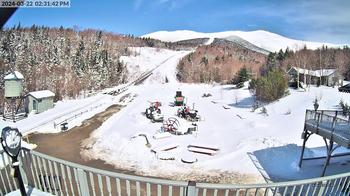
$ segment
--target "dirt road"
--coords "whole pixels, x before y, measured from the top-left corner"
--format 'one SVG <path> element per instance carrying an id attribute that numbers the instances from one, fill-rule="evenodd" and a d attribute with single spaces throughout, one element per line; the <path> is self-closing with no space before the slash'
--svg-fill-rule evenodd
<path id="1" fill-rule="evenodd" d="M 39 145 L 35 150 L 51 156 L 63 159 L 72 162 L 88 166 L 102 169 L 112 171 L 122 171 L 127 173 L 131 172 L 115 169 L 111 164 L 106 164 L 100 160 L 87 160 L 82 157 L 80 153 L 81 149 L 81 142 L 86 139 L 90 137 L 90 134 L 100 126 L 106 120 L 115 113 L 119 111 L 123 106 L 117 105 L 112 105 L 103 112 L 97 114 L 91 118 L 84 121 L 81 126 L 73 128 L 68 131 L 64 133 L 46 134 L 36 133 L 29 135 L 29 142 Z"/>

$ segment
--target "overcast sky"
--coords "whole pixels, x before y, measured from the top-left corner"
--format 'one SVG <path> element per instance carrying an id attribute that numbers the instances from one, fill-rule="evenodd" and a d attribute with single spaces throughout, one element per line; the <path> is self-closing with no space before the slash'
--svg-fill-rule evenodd
<path id="1" fill-rule="evenodd" d="M 117 33 L 141 35 L 160 30 L 191 30 L 203 32 L 214 32 L 230 30 L 241 30 L 245 31 L 256 30 L 265 30 L 296 39 L 335 43 L 350 43 L 350 0 L 283 0 L 163 0 L 71 0 L 71 8 L 20 8 L 7 23 L 7 27 L 16 25 L 20 22 L 22 26 L 41 25 L 56 27 L 62 26 L 67 27 L 71 27 L 76 26 L 82 29 L 89 28 L 99 29 Z"/>

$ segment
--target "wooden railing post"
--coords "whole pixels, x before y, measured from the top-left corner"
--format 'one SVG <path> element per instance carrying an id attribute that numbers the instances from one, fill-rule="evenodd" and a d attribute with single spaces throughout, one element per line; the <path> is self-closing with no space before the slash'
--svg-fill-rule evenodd
<path id="1" fill-rule="evenodd" d="M 87 180 L 87 176 L 84 170 L 83 170 L 79 168 L 77 168 L 78 178 L 78 185 L 79 183 L 80 193 L 84 196 L 89 196 L 89 188 Z"/>
<path id="2" fill-rule="evenodd" d="M 196 182 L 194 181 L 189 181 L 188 184 L 186 191 L 186 196 L 197 196 L 196 191 Z"/>
<path id="3" fill-rule="evenodd" d="M 328 181 L 322 181 L 318 183 L 318 187 L 319 185 L 320 187 L 317 195 L 320 196 L 322 196 L 326 194 L 324 193 L 326 188 L 327 182 Z"/>

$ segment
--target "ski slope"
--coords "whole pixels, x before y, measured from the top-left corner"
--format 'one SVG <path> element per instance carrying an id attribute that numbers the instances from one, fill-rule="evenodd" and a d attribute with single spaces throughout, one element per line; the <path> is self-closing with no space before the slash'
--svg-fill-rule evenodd
<path id="1" fill-rule="evenodd" d="M 190 39 L 199 38 L 210 38 L 206 44 L 210 44 L 215 38 L 226 38 L 232 36 L 237 36 L 259 47 L 267 50 L 272 52 L 276 52 L 281 49 L 285 50 L 288 46 L 292 50 L 297 50 L 302 49 L 305 45 L 311 49 L 316 49 L 325 45 L 329 47 L 340 47 L 344 45 L 333 44 L 329 43 L 314 42 L 299 40 L 291 39 L 277 34 L 262 30 L 243 32 L 245 31 L 229 31 L 210 33 L 204 33 L 186 30 L 179 30 L 175 31 L 160 31 L 147 34 L 141 37 L 149 37 L 160 40 L 169 42 L 173 42 Z"/>
<path id="2" fill-rule="evenodd" d="M 129 81 L 133 80 L 142 74 L 148 72 L 152 72 L 152 74 L 149 78 L 145 83 L 165 83 L 166 80 L 172 82 L 177 82 L 176 77 L 176 68 L 177 64 L 181 58 L 193 51 L 177 51 L 164 49 L 160 49 L 147 47 L 134 47 L 129 49 L 133 55 L 129 56 L 123 56 L 119 59 L 124 63 L 125 63 L 127 67 L 130 74 Z"/>

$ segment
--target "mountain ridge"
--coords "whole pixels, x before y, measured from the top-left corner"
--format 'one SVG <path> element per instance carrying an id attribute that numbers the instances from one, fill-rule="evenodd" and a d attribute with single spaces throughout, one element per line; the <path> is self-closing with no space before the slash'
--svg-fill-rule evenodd
<path id="1" fill-rule="evenodd" d="M 316 49 L 325 46 L 335 48 L 342 47 L 349 44 L 335 44 L 323 42 L 315 42 L 292 39 L 275 33 L 267 31 L 262 30 L 248 31 L 226 31 L 209 33 L 205 33 L 188 30 L 177 30 L 175 31 L 158 31 L 143 35 L 140 37 L 149 37 L 154 39 L 158 39 L 162 41 L 170 42 L 174 42 L 191 39 L 200 38 L 209 38 L 211 41 L 214 38 L 226 38 L 236 36 L 260 48 L 267 50 L 271 52 L 276 52 L 281 49 L 285 50 L 287 47 L 292 50 L 299 50 L 305 46 L 310 49 Z"/>

